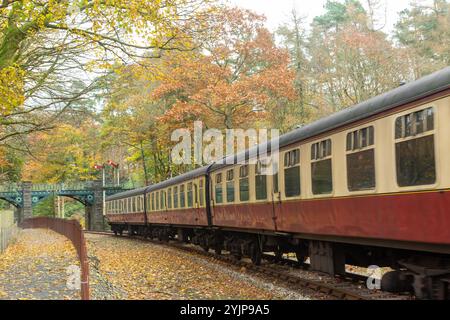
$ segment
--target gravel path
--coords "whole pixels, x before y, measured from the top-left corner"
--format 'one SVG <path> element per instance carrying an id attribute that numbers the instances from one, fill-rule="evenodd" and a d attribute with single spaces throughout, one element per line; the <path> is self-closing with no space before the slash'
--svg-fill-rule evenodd
<path id="1" fill-rule="evenodd" d="M 91 299 L 156 299 L 160 300 L 175 299 L 185 300 L 198 299 L 242 300 L 255 299 L 283 299 L 298 300 L 321 299 L 322 297 L 311 292 L 300 292 L 291 290 L 276 283 L 271 283 L 266 279 L 259 278 L 215 260 L 148 242 L 118 237 L 86 234 L 91 265 Z"/>
<path id="2" fill-rule="evenodd" d="M 72 243 L 65 237 L 49 230 L 39 229 L 27 229 L 20 232 L 15 242 L 11 244 L 3 254 L 0 254 L 0 299 L 9 300 L 17 299 L 22 300 L 36 299 L 51 300 L 76 300 L 80 299 L 80 293 L 79 289 L 70 289 L 67 285 L 70 275 L 70 269 L 79 266 L 77 255 Z"/>

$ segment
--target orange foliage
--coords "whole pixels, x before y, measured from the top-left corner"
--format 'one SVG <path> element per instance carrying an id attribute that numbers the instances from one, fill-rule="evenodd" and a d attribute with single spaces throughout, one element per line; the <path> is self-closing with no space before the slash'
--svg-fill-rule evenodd
<path id="1" fill-rule="evenodd" d="M 273 102 L 282 99 L 293 99 L 295 95 L 293 86 L 294 74 L 289 68 L 289 55 L 287 51 L 276 47 L 270 32 L 263 27 L 264 18 L 245 10 L 234 8 L 224 10 L 220 19 L 209 23 L 212 36 L 202 45 L 202 50 L 192 54 L 191 58 L 180 61 L 166 60 L 166 67 L 167 71 L 160 86 L 153 92 L 153 99 L 174 99 L 172 106 L 160 119 L 163 123 L 168 123 L 177 126 L 193 120 L 201 120 L 206 123 L 206 127 L 225 128 L 233 128 L 254 126 L 255 120 L 267 120 L 275 105 L 280 105 Z"/>

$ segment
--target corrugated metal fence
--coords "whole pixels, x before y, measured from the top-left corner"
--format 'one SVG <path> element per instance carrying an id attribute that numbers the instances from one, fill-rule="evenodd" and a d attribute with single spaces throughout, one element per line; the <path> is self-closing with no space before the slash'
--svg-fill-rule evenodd
<path id="1" fill-rule="evenodd" d="M 21 223 L 20 227 L 25 228 L 40 228 L 49 229 L 65 236 L 72 241 L 73 244 L 77 251 L 81 267 L 81 298 L 84 300 L 89 300 L 89 264 L 86 243 L 83 231 L 78 221 L 44 217 L 35 217 L 37 218 L 26 219 Z"/>
<path id="2" fill-rule="evenodd" d="M 18 229 L 17 228 L 16 224 L 14 222 L 14 212 L 10 210 L 3 210 L 1 211 L 0 212 L 0 253 L 2 253 L 16 234 Z"/>

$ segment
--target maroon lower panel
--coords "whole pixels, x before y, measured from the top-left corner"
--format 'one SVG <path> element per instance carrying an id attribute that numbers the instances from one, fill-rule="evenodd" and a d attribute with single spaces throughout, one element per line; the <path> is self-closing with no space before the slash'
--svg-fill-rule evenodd
<path id="1" fill-rule="evenodd" d="M 450 192 L 429 192 L 422 193 L 399 194 L 322 200 L 286 202 L 281 205 L 281 211 L 277 223 L 279 231 L 325 235 L 382 239 L 441 244 L 450 244 Z"/>
<path id="2" fill-rule="evenodd" d="M 198 209 L 194 208 L 186 209 L 173 211 L 153 212 L 147 214 L 149 224 L 150 223 L 163 224 L 178 225 L 201 226 L 208 226 L 207 215 L 205 208 L 200 208 Z"/>
<path id="3" fill-rule="evenodd" d="M 244 204 L 234 205 L 230 205 L 218 206 L 213 208 L 213 225 L 227 227 L 250 229 L 267 230 L 274 231 L 275 229 L 273 210 L 273 204 Z"/>
<path id="4" fill-rule="evenodd" d="M 140 224 L 144 224 L 145 222 L 145 215 L 142 211 L 142 213 L 118 214 L 110 214 L 106 215 L 109 222 L 112 223 L 119 223 Z"/>

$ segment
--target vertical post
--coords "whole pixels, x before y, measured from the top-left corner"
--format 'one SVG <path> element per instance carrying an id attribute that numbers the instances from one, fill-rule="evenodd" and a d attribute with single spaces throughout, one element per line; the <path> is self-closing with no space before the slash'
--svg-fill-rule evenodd
<path id="1" fill-rule="evenodd" d="M 23 213 L 21 218 L 24 219 L 31 218 L 32 216 L 32 183 L 28 181 L 24 181 L 23 183 L 22 181 L 22 189 L 23 209 Z"/>
<path id="2" fill-rule="evenodd" d="M 61 213 L 60 206 L 60 200 L 59 195 L 58 197 L 55 193 L 55 200 L 57 209 L 56 212 L 56 217 L 58 217 L 59 219 L 60 215 L 60 211 Z"/>
<path id="3" fill-rule="evenodd" d="M 105 165 L 103 165 L 103 169 L 102 170 L 103 174 L 102 189 L 102 216 L 105 211 L 106 205 L 106 190 L 105 192 L 106 180 Z"/>
<path id="4" fill-rule="evenodd" d="M 63 197 L 61 197 L 61 218 L 63 218 L 64 220 L 65 216 L 65 198 Z"/>
<path id="5" fill-rule="evenodd" d="M 93 204 L 89 206 L 86 206 L 86 229 L 93 231 L 104 231 L 104 218 L 103 214 L 104 198 L 103 200 L 104 190 L 102 181 L 93 181 L 92 186 L 94 197 Z"/>

